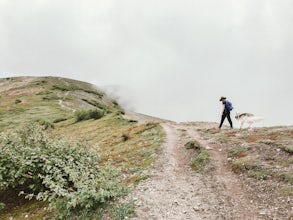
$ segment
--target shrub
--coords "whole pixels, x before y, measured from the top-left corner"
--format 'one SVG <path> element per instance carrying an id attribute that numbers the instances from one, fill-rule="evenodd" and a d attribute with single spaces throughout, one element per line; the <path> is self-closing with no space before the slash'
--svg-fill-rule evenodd
<path id="1" fill-rule="evenodd" d="M 198 141 L 195 140 L 187 142 L 184 146 L 187 148 L 185 149 L 200 149 L 200 145 Z"/>
<path id="2" fill-rule="evenodd" d="M 0 191 L 10 188 L 19 189 L 24 189 L 18 194 L 23 195 L 28 199 L 34 198 L 43 201 L 48 201 L 51 207 L 57 210 L 58 218 L 63 219 L 72 216 L 84 215 L 84 213 L 89 213 L 100 206 L 125 194 L 127 189 L 121 186 L 119 180 L 117 171 L 106 167 L 99 167 L 99 157 L 94 150 L 78 143 L 74 144 L 59 140 L 50 140 L 38 124 L 32 124 L 27 126 L 22 130 L 2 138 L 0 144 Z M 4 207 L 3 202 L 0 207 Z"/>
<path id="3" fill-rule="evenodd" d="M 87 93 L 96 95 L 100 98 L 101 98 L 105 95 L 101 92 L 96 90 L 85 89 L 81 88 L 79 89 Z"/>
<path id="4" fill-rule="evenodd" d="M 20 99 L 16 99 L 15 102 L 15 104 L 18 104 L 22 102 Z"/>
<path id="5" fill-rule="evenodd" d="M 35 121 L 40 125 L 41 125 L 44 130 L 50 129 L 54 129 L 54 124 L 49 121 L 41 119 L 39 119 Z"/>
<path id="6" fill-rule="evenodd" d="M 71 91 L 80 90 L 80 88 L 74 85 L 68 85 L 70 86 L 62 85 L 53 85 L 52 88 L 52 90 L 68 91 Z"/>
<path id="7" fill-rule="evenodd" d="M 76 121 L 77 122 L 85 120 L 94 119 L 99 119 L 103 117 L 104 116 L 104 112 L 103 110 L 93 109 L 95 110 L 92 109 L 88 110 L 84 110 L 78 111 L 75 113 Z"/>
<path id="8" fill-rule="evenodd" d="M 291 154 L 293 154 L 293 146 L 287 146 L 283 148 L 285 151 Z"/>
<path id="9" fill-rule="evenodd" d="M 90 105 L 91 105 L 97 108 L 102 110 L 109 111 L 109 109 L 107 109 L 107 106 L 101 103 L 94 100 L 92 100 L 82 99 L 82 100 Z"/>
<path id="10" fill-rule="evenodd" d="M 195 157 L 192 161 L 192 163 L 191 165 L 193 169 L 199 171 L 199 172 L 203 172 L 208 164 L 209 164 L 210 160 L 210 156 L 207 151 L 203 148 L 199 147 L 201 148 L 198 149 L 199 153 L 196 158 Z"/>
<path id="11" fill-rule="evenodd" d="M 232 169 L 235 173 L 239 173 L 244 172 L 249 170 L 253 170 L 258 168 L 260 167 L 259 162 L 253 159 L 252 157 L 246 156 L 234 161 L 232 164 Z"/>
<path id="12" fill-rule="evenodd" d="M 124 140 L 124 142 L 128 140 L 129 140 L 130 136 L 127 134 L 123 134 L 121 137 L 123 142 Z"/>
<path id="13" fill-rule="evenodd" d="M 53 123 L 58 123 L 64 121 L 65 121 L 69 118 L 58 118 L 54 120 L 53 119 Z"/>
<path id="14" fill-rule="evenodd" d="M 5 209 L 5 204 L 0 202 L 0 211 L 4 209 Z"/>

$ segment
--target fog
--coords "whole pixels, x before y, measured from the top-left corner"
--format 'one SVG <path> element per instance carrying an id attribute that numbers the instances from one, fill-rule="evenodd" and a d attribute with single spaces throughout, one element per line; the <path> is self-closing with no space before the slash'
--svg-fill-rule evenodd
<path id="1" fill-rule="evenodd" d="M 293 89 L 292 85 L 293 79 L 292 69 L 293 65 L 293 12 L 293 0 L 237 0 L 184 0 L 180 1 L 164 0 L 127 0 L 123 1 L 113 0 L 102 1 L 92 0 L 83 1 L 75 0 L 66 1 L 62 0 L 0 0 L 0 77 L 23 76 L 58 76 L 67 77 L 88 82 L 115 92 L 125 107 L 138 112 L 177 121 L 212 121 L 219 122 L 222 107 L 219 101 L 220 96 L 226 96 L 234 105 L 233 116 L 237 112 L 249 112 L 265 118 L 260 126 L 293 125 L 293 104 L 292 99 Z"/>

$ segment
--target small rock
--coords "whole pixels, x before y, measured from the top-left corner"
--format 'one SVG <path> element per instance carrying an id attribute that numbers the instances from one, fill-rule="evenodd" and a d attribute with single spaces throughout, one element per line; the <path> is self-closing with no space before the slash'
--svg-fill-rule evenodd
<path id="1" fill-rule="evenodd" d="M 266 212 L 264 211 L 259 212 L 260 215 L 266 215 Z"/>
<path id="2" fill-rule="evenodd" d="M 200 208 L 198 206 L 194 206 L 193 209 L 193 210 L 197 212 L 198 211 L 200 211 Z"/>
<path id="3" fill-rule="evenodd" d="M 222 150 L 223 149 L 219 149 L 220 153 Z"/>
<path id="4" fill-rule="evenodd" d="M 29 216 L 30 215 L 25 215 L 25 218 L 28 218 Z"/>

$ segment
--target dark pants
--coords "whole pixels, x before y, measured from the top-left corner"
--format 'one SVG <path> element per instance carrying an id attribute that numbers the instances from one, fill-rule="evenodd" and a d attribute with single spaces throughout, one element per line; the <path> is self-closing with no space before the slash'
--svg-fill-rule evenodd
<path id="1" fill-rule="evenodd" d="M 224 112 L 223 112 L 219 128 L 221 128 L 224 121 L 227 116 L 227 118 L 228 120 L 231 128 L 233 128 L 232 119 L 231 121 L 230 115 L 230 111 L 228 110 L 224 110 Z"/>

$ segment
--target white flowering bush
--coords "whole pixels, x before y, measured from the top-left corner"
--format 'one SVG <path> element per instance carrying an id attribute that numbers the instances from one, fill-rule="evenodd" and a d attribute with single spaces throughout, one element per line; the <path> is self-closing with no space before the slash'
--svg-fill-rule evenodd
<path id="1" fill-rule="evenodd" d="M 91 148 L 82 145 L 78 143 L 74 144 L 59 140 L 53 140 L 48 137 L 41 127 L 36 124 L 31 124 L 17 132 L 1 137 L 0 148 L 0 191 L 10 188 L 19 188 L 26 189 L 19 192 L 20 195 L 24 195 L 28 199 L 35 199 L 43 201 L 48 201 L 53 208 L 57 210 L 58 217 L 62 219 L 71 216 L 83 215 L 90 212 L 110 201 L 112 201 L 126 193 L 126 189 L 120 184 L 117 171 L 109 168 L 103 168 L 99 166 L 99 159 L 97 153 Z M 0 202 L 3 207 L 3 202 L 0 198 Z"/>

